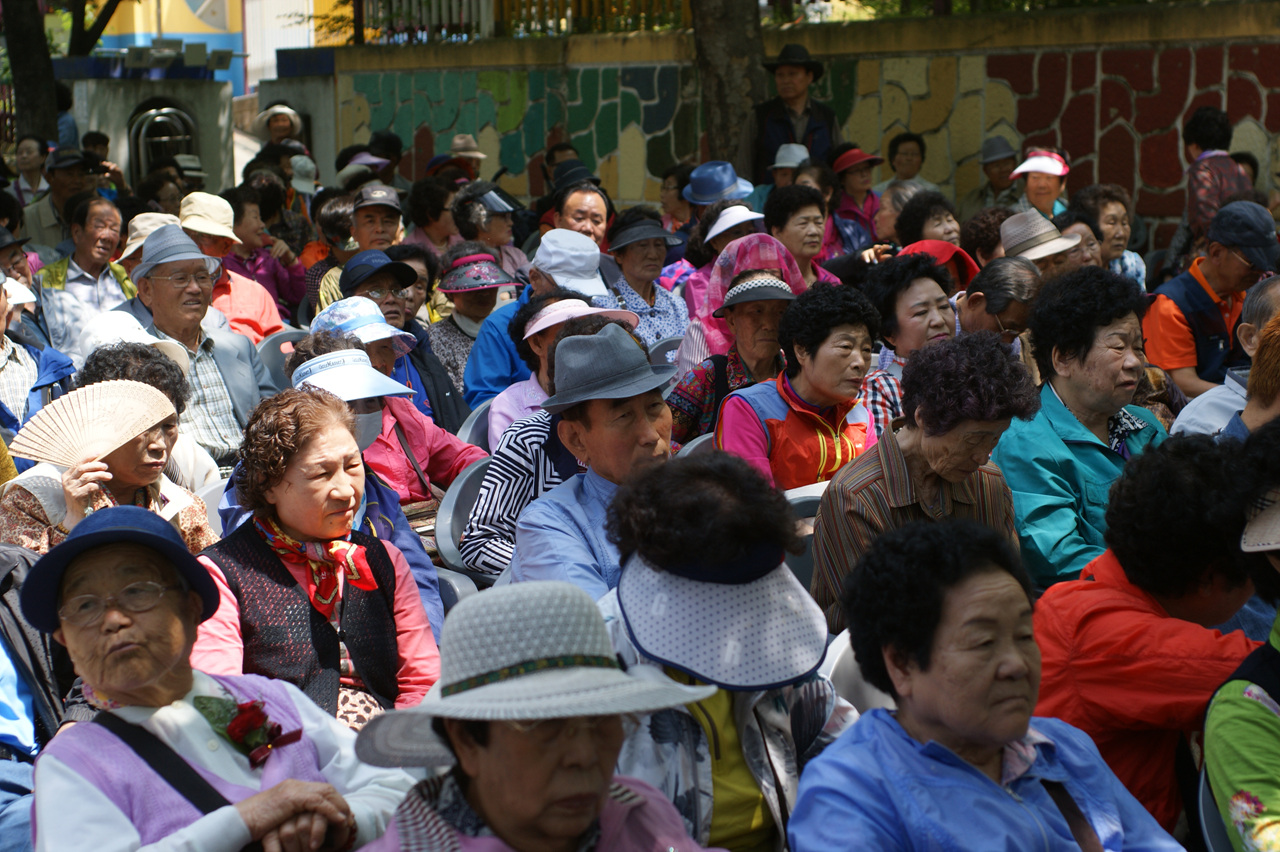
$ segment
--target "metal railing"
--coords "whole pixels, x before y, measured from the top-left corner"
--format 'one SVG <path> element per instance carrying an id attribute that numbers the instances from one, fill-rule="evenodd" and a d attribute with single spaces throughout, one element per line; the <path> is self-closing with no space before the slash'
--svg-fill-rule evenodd
<path id="1" fill-rule="evenodd" d="M 690 0 L 354 0 L 363 3 L 363 19 L 367 41 L 402 44 L 496 36 L 554 36 L 601 32 L 632 32 L 691 26 Z"/>

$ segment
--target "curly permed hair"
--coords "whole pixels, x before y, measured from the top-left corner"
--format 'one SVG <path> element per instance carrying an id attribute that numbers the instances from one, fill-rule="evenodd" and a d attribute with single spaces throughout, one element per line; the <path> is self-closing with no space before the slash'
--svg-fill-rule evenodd
<path id="1" fill-rule="evenodd" d="M 889 647 L 917 663 L 921 670 L 929 669 L 934 641 L 948 592 L 971 576 L 992 571 L 1006 571 L 1026 593 L 1029 605 L 1033 599 L 1030 581 L 1014 550 L 1000 532 L 973 521 L 948 518 L 936 522 L 916 521 L 880 535 L 845 579 L 841 600 L 849 630 L 851 644 L 863 677 L 874 686 L 897 698 L 882 652 Z"/>
<path id="2" fill-rule="evenodd" d="M 266 492 L 281 481 L 292 458 L 318 433 L 327 426 L 338 424 L 355 434 L 355 419 L 346 403 L 329 392 L 308 387 L 304 389 L 287 389 L 260 402 L 250 417 L 239 454 L 241 465 L 236 478 L 236 489 L 242 505 L 261 518 L 274 518 L 275 508 L 266 498 Z"/>
<path id="3" fill-rule="evenodd" d="M 992 332 L 977 332 L 950 339 L 919 349 L 908 358 L 902 377 L 902 404 L 907 423 L 910 427 L 921 428 L 929 435 L 944 435 L 965 420 L 992 422 L 1012 418 L 1030 420 L 1040 409 L 1040 397 L 1027 369 Z"/>
<path id="4" fill-rule="evenodd" d="M 801 365 L 796 353 L 799 348 L 810 354 L 818 349 L 836 327 L 843 325 L 864 326 L 873 342 L 880 330 L 881 319 L 872 303 L 859 291 L 853 287 L 818 282 L 788 305 L 780 320 L 778 334 L 780 345 L 786 357 L 785 375 L 793 378 L 800 373 Z"/>

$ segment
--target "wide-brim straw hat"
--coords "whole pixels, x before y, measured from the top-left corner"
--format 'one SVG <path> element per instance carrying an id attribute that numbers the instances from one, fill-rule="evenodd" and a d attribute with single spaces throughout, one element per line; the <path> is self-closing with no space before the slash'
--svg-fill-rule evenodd
<path id="1" fill-rule="evenodd" d="M 702 680 L 732 690 L 767 690 L 791 684 L 812 674 L 823 662 L 829 637 L 824 613 L 784 562 L 745 583 L 703 580 L 653 568 L 637 555 L 624 565 L 617 592 L 618 603 L 629 634 L 640 652 L 646 657 Z"/>
<path id="2" fill-rule="evenodd" d="M 452 754 L 431 728 L 433 718 L 485 721 L 527 721 L 633 713 L 642 714 L 704 700 L 715 693 L 715 687 L 684 687 L 657 673 L 643 676 L 622 671 L 597 605 L 586 592 L 566 582 L 547 581 L 498 587 L 462 600 L 449 612 L 440 648 L 441 678 L 417 707 L 383 714 L 370 721 L 357 736 L 356 755 L 369 764 L 385 766 L 436 766 L 453 764 Z"/>

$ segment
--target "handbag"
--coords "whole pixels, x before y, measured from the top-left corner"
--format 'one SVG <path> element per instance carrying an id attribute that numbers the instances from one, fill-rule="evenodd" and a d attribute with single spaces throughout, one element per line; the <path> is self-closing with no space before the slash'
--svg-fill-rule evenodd
<path id="1" fill-rule="evenodd" d="M 231 803 L 188 763 L 169 746 L 144 728 L 127 722 L 106 711 L 97 714 L 93 722 L 100 724 L 126 744 L 158 775 L 175 790 L 205 815 L 224 807 Z M 255 841 L 242 848 L 242 852 L 263 852 L 261 842 Z"/>

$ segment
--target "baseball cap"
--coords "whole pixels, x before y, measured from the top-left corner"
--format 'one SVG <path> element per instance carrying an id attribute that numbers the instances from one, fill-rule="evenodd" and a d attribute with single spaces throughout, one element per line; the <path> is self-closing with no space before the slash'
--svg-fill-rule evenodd
<path id="1" fill-rule="evenodd" d="M 359 253 L 351 258 L 343 268 L 339 281 L 339 287 L 344 298 L 352 296 L 362 283 L 378 272 L 388 272 L 393 274 L 400 288 L 408 287 L 417 281 L 417 272 L 406 263 L 391 261 L 383 251 L 373 249 Z"/>
<path id="2" fill-rule="evenodd" d="M 577 232 L 566 229 L 552 229 L 543 236 L 532 263 L 533 267 L 552 277 L 558 286 L 590 296 L 604 296 L 607 291 L 599 274 L 600 252 L 596 243 L 590 238 Z"/>
<path id="3" fill-rule="evenodd" d="M 384 206 L 394 208 L 397 212 L 402 211 L 398 195 L 394 189 L 384 184 L 376 183 L 370 183 L 360 188 L 355 197 L 353 211 L 372 206 Z"/>
<path id="4" fill-rule="evenodd" d="M 1270 212 L 1259 204 L 1249 201 L 1237 201 L 1221 207 L 1210 224 L 1207 234 L 1208 240 L 1237 249 L 1259 272 L 1276 271 L 1280 249 L 1277 239 L 1275 222 Z"/>

